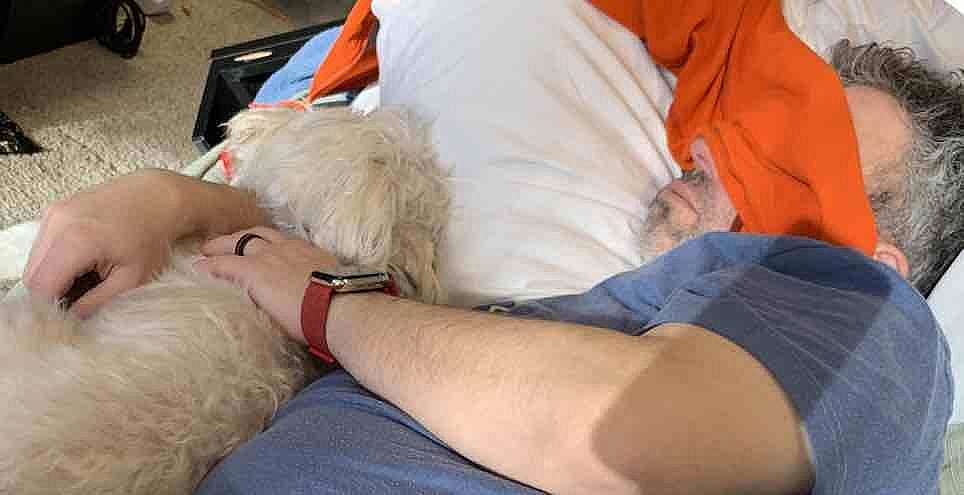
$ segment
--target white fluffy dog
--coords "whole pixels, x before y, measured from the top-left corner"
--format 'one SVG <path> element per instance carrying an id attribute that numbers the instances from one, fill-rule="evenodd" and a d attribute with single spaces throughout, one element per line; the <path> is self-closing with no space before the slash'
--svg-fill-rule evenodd
<path id="1" fill-rule="evenodd" d="M 237 287 L 192 271 L 196 251 L 187 243 L 174 247 L 171 266 L 153 282 L 115 298 L 88 320 L 77 321 L 51 302 L 27 298 L 0 302 L 0 494 L 189 494 L 216 462 L 264 428 L 277 409 L 316 375 L 315 362 Z M 435 271 L 437 243 L 447 218 L 448 196 L 426 130 L 402 111 L 378 110 L 364 117 L 343 108 L 303 112 L 286 109 L 244 111 L 229 124 L 228 146 L 237 175 L 233 185 L 253 190 L 279 227 L 328 249 L 344 263 L 388 268 L 395 276 L 403 295 L 432 303 L 441 296 Z"/>

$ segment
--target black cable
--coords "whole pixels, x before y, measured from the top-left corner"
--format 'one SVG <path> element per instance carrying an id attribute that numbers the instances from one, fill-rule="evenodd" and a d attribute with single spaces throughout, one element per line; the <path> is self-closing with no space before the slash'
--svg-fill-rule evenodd
<path id="1" fill-rule="evenodd" d="M 43 151 L 37 144 L 24 134 L 23 130 L 13 121 L 7 117 L 7 115 L 0 111 L 0 155 L 9 154 L 29 154 Z"/>
<path id="2" fill-rule="evenodd" d="M 124 58 L 130 58 L 136 55 L 141 44 L 146 26 L 146 16 L 138 4 L 133 0 L 106 0 L 103 6 L 98 13 L 97 18 L 98 25 L 97 38 L 100 43 L 112 51 L 118 53 Z"/>

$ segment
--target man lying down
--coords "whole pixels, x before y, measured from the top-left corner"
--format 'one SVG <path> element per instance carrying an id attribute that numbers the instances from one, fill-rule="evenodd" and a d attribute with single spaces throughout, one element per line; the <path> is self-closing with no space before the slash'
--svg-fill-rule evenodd
<path id="1" fill-rule="evenodd" d="M 894 494 L 935 493 L 952 397 L 947 346 L 923 299 L 961 246 L 961 167 L 964 160 L 964 90 L 960 80 L 934 73 L 906 52 L 878 46 L 838 45 L 832 59 L 836 74 L 794 39 L 779 15 L 779 2 L 756 1 L 618 2 L 598 1 L 592 4 L 646 40 L 650 52 L 679 76 L 676 101 L 667 121 L 670 146 L 686 173 L 657 194 L 640 239 L 656 257 L 640 268 L 610 278 L 584 294 L 491 306 L 489 312 L 423 305 L 374 292 L 334 296 L 319 340 L 305 343 L 332 354 L 344 368 L 318 380 L 280 411 L 267 431 L 223 461 L 206 479 L 199 493 L 735 493 Z M 305 246 L 287 253 L 273 231 L 254 226 L 261 217 L 249 196 L 170 174 L 150 172 L 124 178 L 61 204 L 60 221 L 45 222 L 24 277 L 30 288 L 46 292 L 78 274 L 57 265 L 58 237 L 105 196 L 113 198 L 115 218 L 95 220 L 113 233 L 109 242 L 91 239 L 90 267 L 129 263 L 124 246 L 148 245 L 189 232 L 208 233 L 206 270 L 245 285 L 257 303 L 281 321 L 297 321 L 310 270 L 323 269 L 328 254 Z M 189 190 L 157 220 L 155 232 L 143 232 L 135 218 L 158 204 L 157 191 Z M 344 29 L 343 40 L 369 39 L 371 2 L 361 1 Z M 761 40 L 787 64 L 770 71 L 758 69 Z M 322 66 L 315 82 L 327 92 L 343 83 Z M 242 259 L 230 255 L 241 235 L 253 232 L 266 238 L 249 241 Z M 356 60 L 347 41 L 328 60 Z M 364 63 L 347 72 L 355 83 L 366 83 Z M 299 341 L 318 332 L 298 327 L 286 330 Z M 92 312 L 103 290 L 75 306 Z M 280 274 L 267 259 L 287 259 L 289 271 Z M 164 230 L 184 218 L 193 222 Z"/>

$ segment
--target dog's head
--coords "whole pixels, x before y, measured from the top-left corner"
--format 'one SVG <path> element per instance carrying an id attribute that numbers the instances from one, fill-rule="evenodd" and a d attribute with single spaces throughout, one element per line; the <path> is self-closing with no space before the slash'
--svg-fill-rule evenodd
<path id="1" fill-rule="evenodd" d="M 416 122 L 407 111 L 380 109 L 364 116 L 345 108 L 331 108 L 302 111 L 285 108 L 267 108 L 244 111 L 229 122 L 227 144 L 235 174 L 232 185 L 254 191 L 279 228 L 307 239 L 331 252 L 344 264 L 361 264 L 392 271 L 403 295 L 428 302 L 441 300 L 441 290 L 436 272 L 438 244 L 448 216 L 449 197 L 445 183 L 445 174 L 437 162 L 427 127 Z"/>

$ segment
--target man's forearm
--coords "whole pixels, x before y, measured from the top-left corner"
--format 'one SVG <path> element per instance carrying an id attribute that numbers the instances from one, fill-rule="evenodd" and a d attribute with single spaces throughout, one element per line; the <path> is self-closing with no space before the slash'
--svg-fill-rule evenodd
<path id="1" fill-rule="evenodd" d="M 335 296 L 328 319 L 328 343 L 337 359 L 362 384 L 407 412 L 459 453 L 500 474 L 553 493 L 800 493 L 808 490 L 812 474 L 796 411 L 768 370 L 740 347 L 705 329 L 689 325 L 663 325 L 638 338 L 598 328 L 547 321 L 527 320 L 423 304 L 372 293 Z"/>
<path id="2" fill-rule="evenodd" d="M 641 350 L 638 340 L 615 332 L 552 322 L 513 319 L 486 313 L 426 305 L 370 294 L 335 297 L 329 318 L 328 343 L 345 368 L 363 384 L 409 413 L 461 454 L 504 475 L 551 492 L 618 493 L 633 485 L 594 459 L 593 427 L 659 351 L 658 344 Z"/>
<path id="3" fill-rule="evenodd" d="M 174 234 L 176 239 L 191 236 L 211 237 L 231 233 L 257 225 L 265 225 L 270 222 L 264 211 L 258 207 L 256 198 L 253 193 L 226 185 L 207 182 L 172 172 L 157 171 L 157 181 L 168 190 L 176 205 L 173 214 L 177 220 Z"/>

